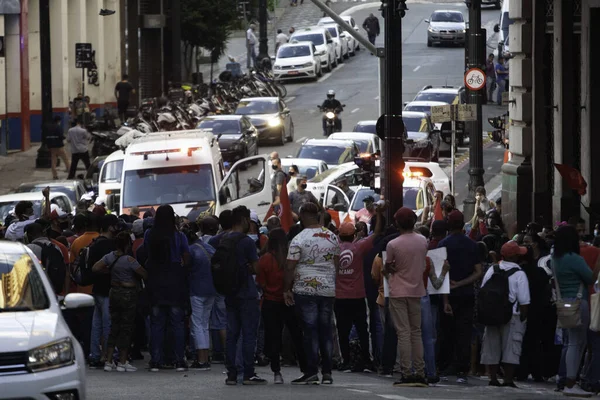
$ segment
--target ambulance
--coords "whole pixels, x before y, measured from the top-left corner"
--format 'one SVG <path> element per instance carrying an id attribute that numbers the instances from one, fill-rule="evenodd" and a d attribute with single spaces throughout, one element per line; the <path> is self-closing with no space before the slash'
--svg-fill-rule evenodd
<path id="1" fill-rule="evenodd" d="M 178 216 L 195 220 L 201 213 L 218 214 L 222 211 L 242 205 L 256 211 L 260 218 L 266 215 L 272 201 L 270 174 L 264 174 L 259 181 L 260 172 L 268 165 L 268 155 L 259 155 L 239 160 L 227 172 L 221 155 L 217 139 L 210 131 L 196 130 L 151 133 L 134 141 L 127 147 L 124 160 L 121 181 L 121 193 L 118 211 L 122 214 L 129 214 L 132 207 L 138 207 L 141 215 L 164 204 L 171 205 Z M 117 199 L 113 196 L 107 196 L 107 207 Z"/>

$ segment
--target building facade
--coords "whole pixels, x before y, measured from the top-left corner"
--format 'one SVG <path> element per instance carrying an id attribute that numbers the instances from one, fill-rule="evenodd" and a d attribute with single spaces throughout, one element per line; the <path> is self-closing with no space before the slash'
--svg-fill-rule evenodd
<path id="1" fill-rule="evenodd" d="M 503 218 L 511 233 L 524 229 L 528 222 L 536 221 L 549 225 L 579 215 L 591 224 L 600 220 L 600 158 L 594 154 L 600 147 L 600 135 L 593 133 L 594 115 L 600 115 L 600 98 L 598 74 L 594 72 L 596 58 L 590 50 L 600 43 L 600 25 L 592 23 L 600 18 L 600 0 L 510 0 L 510 17 L 514 22 L 509 29 L 511 51 L 515 57 L 510 62 L 510 80 L 509 113 L 511 121 L 509 135 L 512 160 L 503 166 Z M 580 170 L 588 186 L 586 194 L 582 196 L 570 188 L 554 167 L 555 163 L 568 165 Z M 584 207 L 592 208 L 591 216 Z"/>
<path id="2" fill-rule="evenodd" d="M 41 142 L 42 106 L 41 70 L 49 68 L 51 73 L 53 112 L 68 118 L 69 103 L 81 92 L 90 97 L 90 108 L 99 112 L 109 104 L 115 106 L 114 87 L 121 78 L 121 22 L 118 14 L 106 16 L 99 16 L 100 9 L 119 10 L 119 2 L 115 0 L 14 0 L 10 3 L 18 3 L 19 13 L 2 13 L 3 8 L 0 0 L 0 34 L 4 44 L 0 57 L 0 143 L 8 149 L 27 150 L 32 142 Z M 50 37 L 51 59 L 50 65 L 40 65 L 40 2 L 49 1 L 50 19 Z M 83 70 L 75 67 L 75 43 L 91 43 L 94 52 L 95 69 Z"/>

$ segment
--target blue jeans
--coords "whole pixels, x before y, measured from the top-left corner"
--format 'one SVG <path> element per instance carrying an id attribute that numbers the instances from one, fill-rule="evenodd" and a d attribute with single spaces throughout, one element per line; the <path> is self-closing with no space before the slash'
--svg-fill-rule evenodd
<path id="1" fill-rule="evenodd" d="M 304 335 L 303 340 L 306 359 L 306 367 L 305 374 L 309 376 L 318 374 L 319 353 L 321 357 L 322 374 L 331 374 L 332 370 L 333 336 L 332 328 L 333 314 L 333 307 L 334 297 L 311 296 L 295 294 L 294 296 L 297 310 Z"/>
<path id="2" fill-rule="evenodd" d="M 506 86 L 506 81 L 504 80 L 497 80 L 497 94 L 496 92 L 497 99 L 497 103 L 501 105 L 502 103 L 502 95 L 505 90 Z"/>
<path id="3" fill-rule="evenodd" d="M 152 362 L 160 364 L 163 363 L 163 347 L 165 336 L 165 332 L 167 324 L 167 318 L 169 318 L 170 328 L 172 329 L 174 340 L 174 347 L 176 362 L 180 363 L 184 362 L 185 337 L 184 332 L 184 321 L 185 313 L 183 308 L 175 306 L 153 306 L 151 310 L 151 354 Z"/>
<path id="4" fill-rule="evenodd" d="M 255 374 L 254 367 L 254 354 L 256 347 L 257 335 L 260 313 L 259 303 L 258 299 L 250 299 L 226 298 L 227 320 L 226 345 L 226 365 L 229 377 L 237 376 L 236 360 L 238 341 L 241 337 L 242 354 L 244 370 L 244 378 L 250 378 Z"/>
<path id="5" fill-rule="evenodd" d="M 428 294 L 421 298 L 421 325 L 424 354 L 424 358 L 427 376 L 432 377 L 436 375 L 435 352 L 436 335 L 429 295 Z"/>
<path id="6" fill-rule="evenodd" d="M 190 320 L 190 333 L 194 340 L 195 350 L 204 350 L 210 348 L 210 337 L 209 324 L 211 312 L 215 300 L 214 296 L 203 297 L 195 296 L 190 296 L 190 300 L 192 312 Z"/>
<path id="7" fill-rule="evenodd" d="M 94 295 L 95 303 L 92 324 L 90 353 L 90 359 L 94 361 L 99 361 L 102 357 L 103 352 L 106 351 L 106 345 L 110 331 L 110 324 L 109 301 L 108 296 Z"/>

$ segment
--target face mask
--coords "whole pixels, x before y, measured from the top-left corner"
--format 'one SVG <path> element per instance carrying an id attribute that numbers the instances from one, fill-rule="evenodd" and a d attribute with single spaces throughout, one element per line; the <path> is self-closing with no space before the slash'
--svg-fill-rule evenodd
<path id="1" fill-rule="evenodd" d="M 599 231 L 598 230 L 594 230 L 594 236 L 598 236 L 599 235 Z"/>
<path id="2" fill-rule="evenodd" d="M 276 165 L 272 165 L 272 169 L 275 170 L 279 169 L 278 168 L 278 166 Z"/>
<path id="3" fill-rule="evenodd" d="M 256 234 L 248 234 L 248 235 L 253 241 L 257 241 L 258 239 L 258 235 Z"/>
<path id="4" fill-rule="evenodd" d="M 304 183 L 299 186 L 303 189 L 306 189 L 307 188 L 307 184 L 305 183 Z"/>
<path id="5" fill-rule="evenodd" d="M 295 172 L 291 171 L 287 173 L 291 176 L 294 176 L 295 174 Z"/>

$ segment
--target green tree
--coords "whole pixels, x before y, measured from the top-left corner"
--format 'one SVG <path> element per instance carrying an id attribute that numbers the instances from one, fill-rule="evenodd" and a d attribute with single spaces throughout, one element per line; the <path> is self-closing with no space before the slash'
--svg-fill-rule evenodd
<path id="1" fill-rule="evenodd" d="M 191 60 L 195 50 L 199 48 L 204 48 L 209 51 L 211 62 L 211 81 L 212 79 L 212 66 L 225 52 L 227 43 L 238 17 L 237 6 L 236 0 L 181 0 L 182 18 L 181 28 L 182 34 L 182 38 L 185 47 L 184 52 L 188 73 L 191 68 Z"/>

